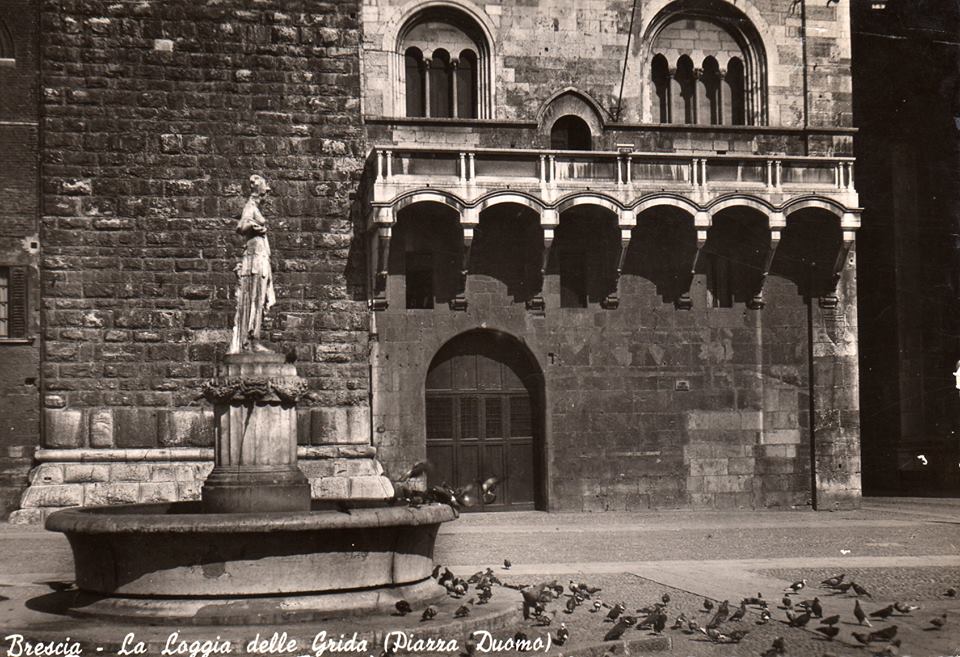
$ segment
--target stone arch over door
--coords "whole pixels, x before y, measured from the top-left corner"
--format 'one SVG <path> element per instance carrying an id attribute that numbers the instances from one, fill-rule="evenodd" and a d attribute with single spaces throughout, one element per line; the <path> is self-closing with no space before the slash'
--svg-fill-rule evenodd
<path id="1" fill-rule="evenodd" d="M 527 510 L 544 508 L 544 388 L 542 371 L 525 345 L 513 336 L 497 331 L 480 329 L 461 334 L 444 344 L 432 359 L 425 382 L 425 418 L 427 459 L 433 466 L 427 481 L 429 485 L 444 483 L 454 487 L 463 487 L 495 476 L 501 479 L 495 499 L 479 504 L 475 510 Z"/>

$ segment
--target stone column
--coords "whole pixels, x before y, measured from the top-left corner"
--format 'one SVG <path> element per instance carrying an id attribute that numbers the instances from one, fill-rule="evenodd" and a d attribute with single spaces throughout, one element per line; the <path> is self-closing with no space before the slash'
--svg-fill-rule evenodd
<path id="1" fill-rule="evenodd" d="M 239 513 L 293 511 L 308 511 L 310 507 L 310 485 L 297 465 L 297 426 L 296 403 L 306 389 L 305 382 L 299 378 L 294 365 L 286 363 L 284 355 L 267 352 L 247 352 L 224 355 L 218 377 L 205 385 L 204 396 L 215 404 L 215 466 L 202 487 L 202 507 L 205 513 Z"/>

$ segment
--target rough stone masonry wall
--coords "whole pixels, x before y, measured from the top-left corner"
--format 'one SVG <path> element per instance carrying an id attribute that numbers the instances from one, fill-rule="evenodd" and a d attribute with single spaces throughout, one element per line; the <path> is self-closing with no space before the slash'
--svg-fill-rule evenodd
<path id="1" fill-rule="evenodd" d="M 629 55 L 627 42 L 634 2 L 619 0 L 538 0 L 534 1 L 498 0 L 481 4 L 468 0 L 451 0 L 445 4 L 460 7 L 477 18 L 493 36 L 496 108 L 492 118 L 534 120 L 545 102 L 556 93 L 570 86 L 586 93 L 600 105 L 607 121 L 618 106 L 623 79 L 622 120 L 628 122 L 653 122 L 650 88 L 648 28 L 656 15 L 671 3 L 666 0 L 644 0 L 638 3 Z M 734 6 L 745 14 L 760 35 L 767 62 L 767 91 L 769 126 L 800 127 L 804 125 L 802 21 L 799 5 L 792 0 L 748 0 L 728 3 L 724 0 L 713 4 Z M 807 61 L 810 126 L 851 126 L 849 5 L 843 0 L 838 4 L 806 3 Z M 396 32 L 416 7 L 403 0 L 372 0 L 364 4 L 364 112 L 371 116 L 403 116 L 404 108 L 393 103 L 388 59 L 396 49 Z"/>
<path id="2" fill-rule="evenodd" d="M 620 307 L 615 310 L 559 308 L 559 283 L 555 274 L 545 279 L 546 316 L 532 316 L 521 303 L 510 303 L 505 283 L 491 276 L 471 275 L 467 286 L 468 309 L 457 313 L 441 305 L 428 312 L 405 312 L 402 299 L 377 315 L 378 355 L 374 362 L 374 425 L 378 454 L 389 471 L 399 471 L 424 455 L 423 389 L 408 382 L 424 381 L 431 359 L 445 342 L 480 325 L 517 337 L 531 350 L 544 374 L 546 393 L 545 494 L 549 511 L 597 511 L 679 507 L 708 508 L 804 508 L 812 505 L 810 443 L 807 307 L 792 281 L 771 276 L 763 293 L 768 305 L 759 312 L 738 303 L 731 308 L 709 308 L 704 275 L 695 276 L 691 290 L 694 308 L 680 312 L 658 295 L 654 285 L 643 277 L 627 273 L 620 281 Z M 688 391 L 677 390 L 678 380 L 689 383 Z"/>
<path id="3" fill-rule="evenodd" d="M 44 368 L 45 448 L 167 448 L 211 446 L 211 424 L 196 396 L 227 344 L 234 314 L 234 266 L 243 247 L 233 229 L 245 199 L 243 184 L 254 171 L 267 177 L 275 193 L 264 211 L 269 223 L 278 303 L 269 316 L 267 335 L 275 350 L 296 353 L 299 372 L 311 389 L 300 419 L 302 444 L 361 443 L 367 445 L 367 322 L 359 255 L 352 242 L 351 209 L 364 155 L 359 106 L 359 3 L 310 0 L 183 0 L 136 3 L 60 0 L 45 3 L 43 14 L 43 311 L 46 346 Z M 122 488 L 105 472 L 26 493 L 24 507 L 156 499 L 155 492 Z M 77 485 L 99 483 L 102 489 L 84 488 L 78 500 Z"/>
<path id="4" fill-rule="evenodd" d="M 40 427 L 39 388 L 39 297 L 38 178 L 39 174 L 38 135 L 38 100 L 37 6 L 33 0 L 9 0 L 0 4 L 0 20 L 14 40 L 12 56 L 0 61 L 0 154 L 0 267 L 26 267 L 28 312 L 25 340 L 0 340 L 0 518 L 17 505 L 21 491 L 26 486 L 33 448 L 38 444 Z"/>

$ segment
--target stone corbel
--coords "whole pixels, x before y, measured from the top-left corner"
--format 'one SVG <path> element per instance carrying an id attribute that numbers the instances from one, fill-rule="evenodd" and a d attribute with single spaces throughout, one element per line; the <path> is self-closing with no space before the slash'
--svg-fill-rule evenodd
<path id="1" fill-rule="evenodd" d="M 694 220 L 697 236 L 697 245 L 695 254 L 692 262 L 690 271 L 691 275 L 695 274 L 702 250 L 707 240 L 707 236 L 708 230 L 712 224 L 712 218 L 710 214 L 706 212 L 698 212 L 695 216 Z M 692 309 L 692 300 L 688 291 L 680 295 L 680 296 L 675 302 L 675 308 L 679 310 L 688 310 Z"/>
<path id="2" fill-rule="evenodd" d="M 769 275 L 775 255 L 781 239 L 782 231 L 786 226 L 786 221 L 785 216 L 781 213 L 772 213 L 769 219 L 770 235 L 770 244 L 762 272 L 759 290 L 747 303 L 747 307 L 754 310 L 763 310 L 765 303 L 763 296 L 765 285 Z"/>
<path id="3" fill-rule="evenodd" d="M 832 270 L 832 285 L 835 291 L 842 276 L 845 265 L 855 241 L 855 230 L 846 230 L 847 225 L 842 224 L 843 229 L 843 243 L 839 251 Z M 829 309 L 836 308 L 839 303 L 838 295 L 834 292 L 818 299 L 820 307 Z"/>
<path id="4" fill-rule="evenodd" d="M 372 263 L 374 272 L 371 298 L 369 302 L 370 309 L 376 311 L 386 310 L 388 306 L 386 295 L 392 228 L 392 224 L 380 224 L 372 233 Z"/>
<path id="5" fill-rule="evenodd" d="M 544 210 L 541 216 L 541 223 L 543 231 L 543 247 L 540 272 L 540 290 L 525 302 L 527 310 L 534 312 L 538 314 L 543 314 L 545 310 L 545 301 L 543 295 L 543 290 L 545 283 L 545 278 L 551 250 L 555 234 L 555 230 L 559 222 L 559 216 L 556 210 Z"/>
<path id="6" fill-rule="evenodd" d="M 619 305 L 619 285 L 624 267 L 629 245 L 632 235 L 632 231 L 636 224 L 636 217 L 633 210 L 622 210 L 619 212 L 618 223 L 621 234 L 617 259 L 617 264 L 615 272 L 615 277 L 612 290 L 601 302 L 601 307 L 605 309 L 616 309 Z"/>
<path id="7" fill-rule="evenodd" d="M 466 296 L 466 289 L 472 246 L 479 221 L 475 211 L 467 209 L 461 217 L 461 223 L 463 230 L 463 239 L 461 268 L 459 273 L 458 292 L 449 302 L 450 310 L 465 311 L 468 306 Z"/>

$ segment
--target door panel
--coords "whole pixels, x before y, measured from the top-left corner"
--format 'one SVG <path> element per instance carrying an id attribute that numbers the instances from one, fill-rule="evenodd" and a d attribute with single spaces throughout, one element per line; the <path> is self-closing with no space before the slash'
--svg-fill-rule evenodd
<path id="1" fill-rule="evenodd" d="M 520 359 L 515 352 L 498 352 L 497 344 L 483 344 L 473 340 L 443 351 L 435 358 L 427 377 L 426 401 L 427 457 L 433 466 L 428 483 L 434 485 L 445 483 L 454 487 L 463 487 L 495 476 L 502 480 L 496 490 L 496 498 L 489 503 L 478 505 L 477 510 L 514 510 L 535 508 L 540 484 L 540 454 L 536 400 L 540 393 L 527 387 L 542 379 L 518 365 Z"/>

